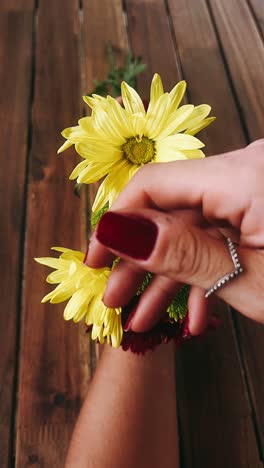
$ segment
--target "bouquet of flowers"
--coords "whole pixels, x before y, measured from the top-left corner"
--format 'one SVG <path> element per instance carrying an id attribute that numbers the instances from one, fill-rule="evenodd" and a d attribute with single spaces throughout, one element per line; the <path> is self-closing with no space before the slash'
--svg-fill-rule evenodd
<path id="1" fill-rule="evenodd" d="M 77 184 L 91 184 L 103 179 L 93 203 L 91 224 L 94 229 L 100 219 L 113 203 L 129 181 L 143 165 L 164 163 L 172 161 L 201 158 L 205 156 L 202 150 L 204 144 L 194 136 L 213 121 L 215 117 L 207 117 L 212 109 L 206 104 L 195 106 L 191 104 L 180 105 L 186 90 L 186 81 L 181 81 L 169 92 L 164 92 L 162 81 L 159 75 L 155 73 L 151 85 L 149 102 L 143 101 L 131 84 L 144 67 L 138 60 L 133 62 L 130 57 L 124 70 L 112 68 L 112 77 L 102 83 L 96 83 L 96 92 L 84 97 L 84 102 L 91 108 L 91 115 L 80 119 L 77 126 L 70 127 L 63 130 L 62 135 L 66 140 L 57 153 L 61 153 L 73 145 L 82 159 L 70 175 L 69 179 L 77 179 Z M 179 343 L 185 336 L 184 320 L 186 316 L 189 287 L 186 285 L 179 291 L 164 315 L 164 319 L 149 332 L 143 333 L 124 332 L 123 327 L 131 309 L 150 282 L 153 275 L 149 272 L 133 301 L 124 308 L 107 308 L 102 300 L 108 279 L 118 259 L 112 265 L 99 269 L 89 268 L 85 263 L 85 253 L 62 247 L 52 247 L 60 254 L 58 258 L 50 257 L 38 258 L 36 261 L 55 270 L 47 276 L 47 282 L 58 286 L 43 298 L 42 302 L 58 303 L 68 301 L 64 311 L 64 320 L 84 321 L 91 331 L 92 338 L 102 343 L 106 342 L 116 348 L 120 346 L 138 353 L 142 353 L 172 339 Z M 121 80 L 132 62 L 132 66 L 127 81 L 122 81 L 118 87 L 116 80 Z M 109 89 L 109 84 L 113 95 L 104 96 Z M 115 70 L 117 77 L 112 78 Z"/>

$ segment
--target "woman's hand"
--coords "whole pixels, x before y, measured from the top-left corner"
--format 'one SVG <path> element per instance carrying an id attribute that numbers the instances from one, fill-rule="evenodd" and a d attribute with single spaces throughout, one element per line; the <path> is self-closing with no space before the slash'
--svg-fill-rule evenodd
<path id="1" fill-rule="evenodd" d="M 147 270 L 156 274 L 151 284 L 142 295 L 129 326 L 136 331 L 142 331 L 152 327 L 160 318 L 183 282 L 192 286 L 188 304 L 189 314 L 189 329 L 192 334 L 199 334 L 206 325 L 208 313 L 208 301 L 204 297 L 205 290 L 212 286 L 219 278 L 233 270 L 233 264 L 226 245 L 224 237 L 228 236 L 239 243 L 238 254 L 245 271 L 236 280 L 231 281 L 215 293 L 243 314 L 257 321 L 264 322 L 264 292 L 263 288 L 264 264 L 264 140 L 259 140 L 244 149 L 202 160 L 191 160 L 160 164 L 150 164 L 142 168 L 125 188 L 108 213 L 101 220 L 92 238 L 87 259 L 87 265 L 97 268 L 109 263 L 117 255 L 123 258 L 112 273 L 104 297 L 104 302 L 110 306 L 121 306 L 127 303 L 135 294 Z"/>

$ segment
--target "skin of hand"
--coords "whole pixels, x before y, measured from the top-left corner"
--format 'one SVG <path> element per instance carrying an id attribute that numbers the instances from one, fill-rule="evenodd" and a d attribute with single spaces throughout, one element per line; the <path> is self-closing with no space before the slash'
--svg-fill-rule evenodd
<path id="1" fill-rule="evenodd" d="M 172 468 L 179 468 L 177 417 L 175 394 L 174 356 L 174 347 L 171 343 L 161 346 L 153 352 L 148 352 L 143 356 L 139 356 L 130 352 L 112 348 L 106 345 L 98 364 L 97 368 L 75 428 L 68 452 L 65 468 Z"/>
<path id="2" fill-rule="evenodd" d="M 234 269 L 224 238 L 228 236 L 238 244 L 237 250 L 244 272 L 237 278 L 226 285 L 215 294 L 221 298 L 241 313 L 257 321 L 264 323 L 264 290 L 263 286 L 264 268 L 264 140 L 259 140 L 243 149 L 201 160 L 190 160 L 159 164 L 150 164 L 141 168 L 126 187 L 112 206 L 110 211 L 104 215 L 92 237 L 86 262 L 90 267 L 99 268 L 111 262 L 115 256 L 121 256 L 121 261 L 111 274 L 104 298 L 104 303 L 110 307 L 124 305 L 134 296 L 146 271 L 154 272 L 155 277 L 152 283 L 142 295 L 129 326 L 135 331 L 143 331 L 152 327 L 161 317 L 182 283 L 191 284 L 191 291 L 188 304 L 189 318 L 189 329 L 192 334 L 199 334 L 206 326 L 210 301 L 204 298 L 205 290 L 211 287 L 221 277 Z M 149 231 L 156 232 L 155 239 L 150 239 L 148 256 L 143 258 L 125 247 L 120 248 L 110 234 L 117 226 L 122 240 L 122 226 L 126 225 L 127 219 L 137 221 L 139 240 L 144 224 L 149 224 Z M 134 241 L 134 250 L 138 247 Z"/>

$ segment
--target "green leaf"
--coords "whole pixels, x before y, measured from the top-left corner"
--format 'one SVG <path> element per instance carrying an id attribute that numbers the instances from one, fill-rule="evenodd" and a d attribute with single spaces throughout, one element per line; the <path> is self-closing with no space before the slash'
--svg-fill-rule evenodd
<path id="1" fill-rule="evenodd" d="M 147 272 L 147 273 L 144 279 L 142 284 L 137 292 L 137 295 L 141 295 L 146 289 L 150 283 L 154 275 L 151 273 Z"/>
<path id="2" fill-rule="evenodd" d="M 188 285 L 184 285 L 178 292 L 177 294 L 170 305 L 167 310 L 168 315 L 169 314 L 170 318 L 173 318 L 176 322 L 184 319 L 187 313 L 187 306 L 190 290 L 190 286 Z"/>
<path id="3" fill-rule="evenodd" d="M 93 213 L 92 212 L 91 221 L 91 225 L 94 230 L 95 228 L 99 222 L 104 213 L 109 209 L 109 207 L 108 202 L 104 207 L 97 211 Z"/>
<path id="4" fill-rule="evenodd" d="M 167 307 L 167 312 L 170 318 L 174 319 L 176 322 L 184 319 L 187 313 L 187 306 L 190 289 L 190 285 L 184 285 L 178 292 L 168 308 Z M 145 277 L 142 284 L 137 293 L 137 295 L 141 295 L 145 291 L 149 285 L 154 275 L 148 272 Z"/>
<path id="5" fill-rule="evenodd" d="M 140 74 L 146 69 L 146 65 L 142 63 L 140 57 L 133 57 L 131 53 L 128 53 L 126 57 L 125 62 L 123 67 L 118 67 L 116 63 L 114 52 L 111 46 L 108 46 L 107 51 L 107 56 L 109 67 L 108 74 L 105 80 L 101 81 L 95 80 L 94 81 L 95 88 L 88 94 L 98 94 L 102 96 L 109 94 L 113 97 L 117 97 L 121 95 L 121 85 L 122 81 L 126 81 L 129 85 L 135 88 L 136 86 L 136 77 Z"/>
<path id="6" fill-rule="evenodd" d="M 108 92 L 108 84 L 107 80 L 101 81 L 103 82 L 99 82 L 96 80 L 94 80 L 94 84 L 95 86 L 93 90 L 89 93 L 90 95 L 94 94 L 103 95 L 103 96 L 107 94 Z"/>

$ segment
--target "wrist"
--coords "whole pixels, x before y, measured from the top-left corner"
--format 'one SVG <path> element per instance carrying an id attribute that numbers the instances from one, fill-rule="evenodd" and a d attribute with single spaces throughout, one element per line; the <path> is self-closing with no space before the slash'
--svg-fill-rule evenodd
<path id="1" fill-rule="evenodd" d="M 149 350 L 143 355 L 139 355 L 134 353 L 129 350 L 125 351 L 122 348 L 114 349 L 110 346 L 106 345 L 101 358 L 105 366 L 114 366 L 121 375 L 127 374 L 130 375 L 135 371 L 139 376 L 141 371 L 145 376 L 148 375 L 154 374 L 158 377 L 169 372 L 171 373 L 171 369 L 174 368 L 174 360 L 175 346 L 173 342 L 160 345 L 154 350 Z"/>

